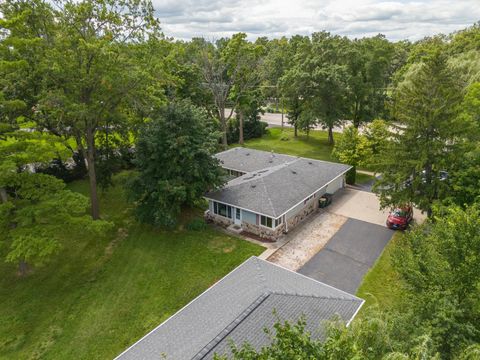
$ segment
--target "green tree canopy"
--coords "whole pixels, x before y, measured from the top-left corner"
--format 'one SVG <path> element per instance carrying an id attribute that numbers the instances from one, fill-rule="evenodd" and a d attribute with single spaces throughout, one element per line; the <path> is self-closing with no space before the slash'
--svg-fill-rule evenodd
<path id="1" fill-rule="evenodd" d="M 221 185 L 223 172 L 216 161 L 212 156 L 216 148 L 219 134 L 214 130 L 214 125 L 207 117 L 205 112 L 185 101 L 169 105 L 154 116 L 140 133 L 136 146 L 136 162 L 138 174 L 130 183 L 128 187 L 131 200 L 135 202 L 137 216 L 141 221 L 164 226 L 170 226 L 175 224 L 182 206 L 195 204 L 206 191 Z"/>
<path id="2" fill-rule="evenodd" d="M 451 358 L 470 345 L 480 342 L 480 269 L 479 265 L 480 251 L 480 235 L 478 231 L 480 224 L 480 210 L 478 204 L 463 210 L 457 207 L 441 208 L 436 211 L 433 222 L 419 227 L 408 233 L 401 246 L 396 249 L 393 258 L 394 265 L 408 288 L 408 316 L 405 322 L 412 334 L 429 333 L 436 349 L 445 358 Z"/>
<path id="3" fill-rule="evenodd" d="M 22 275 L 26 275 L 29 265 L 38 266 L 47 262 L 67 244 L 70 237 L 69 233 L 73 231 L 82 232 L 93 232 L 99 236 L 109 229 L 110 224 L 103 221 L 95 222 L 87 215 L 88 199 L 82 195 L 65 189 L 65 184 L 61 180 L 49 175 L 34 173 L 34 166 L 48 162 L 55 158 L 63 158 L 69 153 L 59 137 L 47 133 L 43 133 L 29 129 L 24 129 L 2 134 L 0 138 L 0 214 L 2 219 L 0 223 L 0 242 L 7 247 L 6 261 L 19 264 L 19 270 Z M 26 125 L 33 125 L 30 121 Z"/>
<path id="4" fill-rule="evenodd" d="M 364 164 L 369 159 L 371 152 L 371 147 L 368 139 L 364 136 L 359 134 L 357 129 L 353 124 L 345 129 L 339 141 L 335 145 L 332 154 L 335 158 L 341 162 L 352 166 L 352 168 L 347 174 L 346 181 L 350 184 L 355 184 L 356 176 L 356 168 Z"/>
<path id="5" fill-rule="evenodd" d="M 396 124 L 390 134 L 389 144 L 381 156 L 376 170 L 382 174 L 382 179 L 376 183 L 375 188 L 379 195 L 383 206 L 412 202 L 421 209 L 431 214 L 432 205 L 436 200 L 443 199 L 449 190 L 448 182 L 442 174 L 451 170 L 453 166 L 473 144 L 472 140 L 478 135 L 478 126 L 470 119 L 459 115 L 464 89 L 455 72 L 447 63 L 447 58 L 440 50 L 432 51 L 432 55 L 425 57 L 423 62 L 410 67 L 405 79 L 394 93 L 394 102 L 393 113 Z"/>

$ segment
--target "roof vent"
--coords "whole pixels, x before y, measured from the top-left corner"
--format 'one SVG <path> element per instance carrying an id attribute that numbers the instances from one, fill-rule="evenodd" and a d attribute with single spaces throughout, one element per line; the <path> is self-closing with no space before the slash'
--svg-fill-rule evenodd
<path id="1" fill-rule="evenodd" d="M 252 187 L 250 188 L 255 188 L 257 186 L 254 184 L 250 186 Z"/>
<path id="2" fill-rule="evenodd" d="M 293 174 L 297 174 L 297 172 L 293 170 L 291 170 L 292 175 Z"/>

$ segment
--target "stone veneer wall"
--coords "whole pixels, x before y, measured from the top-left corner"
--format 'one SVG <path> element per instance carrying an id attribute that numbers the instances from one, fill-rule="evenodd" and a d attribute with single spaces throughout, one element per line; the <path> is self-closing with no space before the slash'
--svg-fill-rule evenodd
<path id="1" fill-rule="evenodd" d="M 306 204 L 305 207 L 296 214 L 289 219 L 287 219 L 288 227 L 289 232 L 291 230 L 310 215 L 313 212 L 319 207 L 318 197 L 315 197 Z"/>
<path id="2" fill-rule="evenodd" d="M 267 240 L 274 241 L 280 237 L 285 230 L 285 223 L 283 223 L 275 229 L 272 229 L 258 225 L 248 223 L 243 221 L 241 225 L 243 229 L 247 232 L 257 235 L 262 238 Z M 313 212 L 318 209 L 319 203 L 319 196 L 312 199 L 296 214 L 287 220 L 289 232 L 291 230 L 308 217 Z M 215 214 L 209 210 L 205 214 L 206 221 L 211 221 L 220 226 L 227 227 L 234 223 L 233 219 L 226 218 Z"/>
<path id="3" fill-rule="evenodd" d="M 285 224 L 283 223 L 276 228 L 274 229 L 269 228 L 259 225 L 242 222 L 242 228 L 247 232 L 257 235 L 263 239 L 266 239 L 271 241 L 275 241 L 283 233 L 285 228 Z"/>
<path id="4" fill-rule="evenodd" d="M 246 222 L 242 222 L 242 229 L 247 232 L 257 235 L 262 238 L 270 241 L 274 241 L 284 232 L 285 228 L 285 224 L 283 223 L 275 229 L 271 229 L 260 225 L 252 224 Z M 208 210 L 205 213 L 205 219 L 223 227 L 227 227 L 234 223 L 233 219 L 229 219 L 222 216 L 217 215 L 212 212 Z"/>
<path id="5" fill-rule="evenodd" d="M 221 226 L 226 227 L 230 226 L 234 221 L 231 219 L 218 215 L 215 214 L 211 211 L 209 210 L 205 212 L 205 218 L 207 221 L 211 221 Z"/>

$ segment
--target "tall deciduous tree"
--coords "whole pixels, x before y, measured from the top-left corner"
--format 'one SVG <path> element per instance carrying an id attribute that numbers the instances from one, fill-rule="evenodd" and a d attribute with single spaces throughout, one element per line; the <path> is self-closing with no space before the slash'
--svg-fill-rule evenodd
<path id="1" fill-rule="evenodd" d="M 227 63 L 233 64 L 230 68 L 233 81 L 230 97 L 235 107 L 239 123 L 239 143 L 243 145 L 244 139 L 244 125 L 245 115 L 249 112 L 250 108 L 257 103 L 256 99 L 259 95 L 257 89 L 261 79 L 259 75 L 261 58 L 265 50 L 263 45 L 247 42 L 245 33 L 241 33 L 233 36 L 228 42 L 224 50 L 224 57 Z"/>
<path id="2" fill-rule="evenodd" d="M 339 36 L 333 36 L 327 32 L 313 33 L 310 47 L 304 46 L 301 53 L 297 58 L 301 61 L 297 65 L 305 75 L 301 77 L 307 82 L 304 86 L 306 90 L 303 96 L 305 100 L 305 108 L 308 108 L 311 114 L 316 117 L 321 125 L 328 130 L 328 140 L 330 144 L 334 144 L 333 132 L 333 128 L 341 123 L 348 113 L 349 100 L 348 99 L 348 70 L 345 64 L 346 47 L 348 46 L 348 40 Z"/>
<path id="3" fill-rule="evenodd" d="M 435 201 L 444 197 L 449 188 L 443 172 L 451 169 L 453 165 L 473 144 L 468 140 L 478 132 L 474 122 L 459 115 L 459 105 L 462 101 L 463 89 L 455 73 L 447 64 L 445 55 L 440 51 L 433 51 L 430 55 L 425 57 L 423 62 L 410 67 L 409 72 L 394 94 L 394 116 L 397 126 L 390 134 L 391 140 L 381 159 L 377 170 L 382 173 L 382 179 L 376 183 L 375 189 L 379 194 L 383 206 L 412 202 L 421 209 L 431 214 L 432 205 Z"/>
<path id="4" fill-rule="evenodd" d="M 55 29 L 54 16 L 50 5 L 41 0 L 23 1 L 8 0 L 0 2 L 0 51 L 0 104 L 0 122 L 13 124 L 19 116 L 32 120 L 42 87 L 45 70 L 43 59 L 48 46 L 52 43 Z"/>
<path id="5" fill-rule="evenodd" d="M 298 136 L 299 121 L 303 111 L 305 110 L 305 102 L 309 91 L 308 84 L 309 74 L 305 72 L 302 66 L 300 65 L 303 60 L 303 54 L 310 46 L 310 38 L 298 35 L 292 37 L 289 41 L 288 46 L 289 52 L 283 55 L 289 58 L 282 76 L 278 80 L 278 88 L 285 107 L 289 124 L 294 127 L 294 137 Z"/>
<path id="6" fill-rule="evenodd" d="M 212 94 L 217 111 L 217 115 L 220 122 L 222 134 L 222 145 L 226 148 L 228 144 L 227 137 L 227 124 L 236 109 L 240 110 L 240 129 L 244 129 L 242 124 L 244 115 L 241 107 L 237 109 L 240 102 L 249 102 L 247 98 L 254 87 L 260 83 L 260 79 L 255 69 L 258 68 L 260 57 L 263 51 L 263 46 L 250 43 L 246 40 L 246 33 L 234 34 L 231 39 L 222 39 L 213 44 L 205 42 L 200 59 L 201 66 L 205 84 Z M 225 113 L 228 101 L 232 105 L 228 115 Z"/>
<path id="7" fill-rule="evenodd" d="M 341 162 L 352 166 L 352 168 L 347 174 L 346 181 L 350 184 L 355 184 L 356 178 L 356 168 L 364 163 L 368 160 L 371 153 L 371 149 L 370 144 L 365 136 L 360 135 L 357 129 L 353 124 L 345 129 L 339 141 L 335 144 L 332 155 Z"/>
<path id="8" fill-rule="evenodd" d="M 182 206 L 195 204 L 207 190 L 214 188 L 222 184 L 222 170 L 213 156 L 218 140 L 218 132 L 214 131 L 214 124 L 209 120 L 204 112 L 187 102 L 180 102 L 171 104 L 153 117 L 151 121 L 147 123 L 142 131 L 136 144 L 136 163 L 139 173 L 129 184 L 130 199 L 136 203 L 136 215 L 141 221 L 163 226 L 171 226 L 175 224 Z"/>
<path id="9" fill-rule="evenodd" d="M 389 72 L 394 51 L 393 46 L 382 34 L 371 38 L 355 39 L 349 45 L 347 51 L 349 55 L 346 60 L 349 74 L 349 86 L 351 102 L 351 118 L 355 127 L 359 127 L 362 122 L 366 122 L 378 117 L 383 116 L 384 106 L 389 80 Z"/>
<path id="10" fill-rule="evenodd" d="M 1 230 L 0 239 L 7 249 L 6 260 L 18 264 L 20 274 L 25 275 L 30 265 L 37 266 L 49 261 L 68 241 L 70 231 L 87 232 L 94 232 L 98 235 L 102 234 L 109 228 L 110 224 L 103 221 L 94 222 L 87 214 L 88 199 L 83 195 L 66 190 L 65 185 L 62 181 L 52 176 L 34 173 L 30 168 L 34 165 L 48 162 L 52 159 L 65 157 L 68 153 L 66 147 L 60 142 L 57 136 L 30 130 L 25 132 L 20 130 L 4 133 L 0 138 L 0 189 L 3 189 L 0 206 L 0 226 Z M 32 126 L 30 122 L 26 125 Z"/>
<path id="11" fill-rule="evenodd" d="M 54 43 L 50 46 L 43 64 L 48 68 L 44 90 L 38 111 L 44 118 L 48 118 L 49 128 L 63 134 L 74 138 L 87 163 L 90 186 L 91 211 L 93 219 L 99 219 L 100 213 L 97 191 L 97 176 L 95 167 L 96 147 L 95 137 L 101 127 L 114 128 L 121 125 L 121 117 L 115 116 L 117 110 L 128 103 L 131 97 L 144 89 L 146 73 L 141 70 L 143 65 L 133 54 L 135 44 L 157 36 L 159 29 L 158 20 L 154 17 L 152 4 L 147 0 L 87 0 L 79 2 L 64 0 L 53 1 L 56 7 L 55 16 L 58 29 L 55 35 Z M 140 103 L 141 97 L 137 97 L 135 103 Z"/>

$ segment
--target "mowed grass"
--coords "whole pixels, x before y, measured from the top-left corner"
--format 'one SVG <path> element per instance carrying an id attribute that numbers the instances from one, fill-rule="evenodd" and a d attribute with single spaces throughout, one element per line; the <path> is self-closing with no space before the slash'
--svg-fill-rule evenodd
<path id="1" fill-rule="evenodd" d="M 260 150 L 298 156 L 327 161 L 338 162 L 332 155 L 333 145 L 328 143 L 328 134 L 326 131 L 312 130 L 308 136 L 299 131 L 297 137 L 294 136 L 294 130 L 290 128 L 286 128 L 282 129 L 277 127 L 272 128 L 268 128 L 266 134 L 260 138 L 251 139 L 244 142 L 244 147 Z M 356 179 L 356 184 L 364 184 L 374 179 L 371 175 L 357 172 Z M 334 133 L 334 140 L 336 141 L 343 135 L 339 133 Z M 239 146 L 237 143 L 232 146 Z"/>
<path id="2" fill-rule="evenodd" d="M 269 151 L 286 154 L 311 158 L 320 160 L 335 161 L 331 155 L 333 146 L 328 143 L 328 133 L 325 131 L 312 130 L 309 135 L 299 132 L 298 137 L 294 137 L 294 131 L 290 128 L 268 128 L 266 134 L 260 138 L 247 140 L 244 145 L 246 147 L 260 150 Z M 340 134 L 334 133 L 334 139 L 339 139 Z"/>
<path id="3" fill-rule="evenodd" d="M 0 359 L 105 359 L 112 358 L 178 310 L 246 259 L 263 251 L 261 247 L 227 235 L 212 228 L 200 231 L 187 231 L 183 225 L 198 215 L 198 211 L 186 211 L 178 228 L 171 231 L 162 231 L 135 222 L 126 203 L 121 187 L 117 186 L 106 192 L 101 192 L 101 207 L 104 218 L 115 222 L 115 229 L 107 239 L 88 238 L 84 234 L 70 233 L 68 244 L 59 256 L 47 266 L 37 269 L 26 278 L 17 278 L 15 265 L 0 263 Z M 87 182 L 81 181 L 70 185 L 72 190 L 87 194 Z M 1 255 L 6 251 L 0 249 Z"/>
<path id="4" fill-rule="evenodd" d="M 357 292 L 357 296 L 366 300 L 364 305 L 360 311 L 360 315 L 368 313 L 369 309 L 373 306 L 378 306 L 378 310 L 386 311 L 395 309 L 400 303 L 404 297 L 406 291 L 398 274 L 396 273 L 391 261 L 392 254 L 396 246 L 402 241 L 404 234 L 398 230 L 393 236 L 374 265 L 365 276 L 362 283 Z"/>

